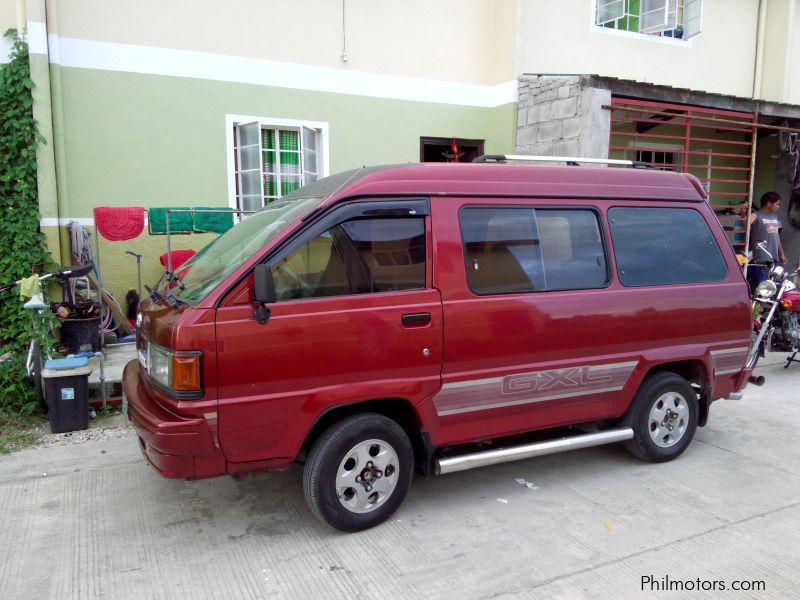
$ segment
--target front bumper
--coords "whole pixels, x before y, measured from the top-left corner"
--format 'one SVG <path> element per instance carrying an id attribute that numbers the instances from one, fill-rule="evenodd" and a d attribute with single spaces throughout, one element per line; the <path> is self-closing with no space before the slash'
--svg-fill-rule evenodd
<path id="1" fill-rule="evenodd" d="M 123 374 L 123 389 L 128 401 L 128 416 L 137 433 L 141 449 L 147 461 L 164 477 L 183 479 L 200 479 L 226 474 L 225 460 L 221 450 L 215 445 L 209 426 L 204 418 L 185 418 L 171 413 L 151 397 L 140 375 L 140 365 L 137 359 L 126 364 Z"/>

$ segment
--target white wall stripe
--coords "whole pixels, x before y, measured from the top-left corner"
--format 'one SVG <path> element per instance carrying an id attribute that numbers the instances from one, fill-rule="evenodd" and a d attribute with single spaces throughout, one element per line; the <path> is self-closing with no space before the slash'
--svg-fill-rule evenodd
<path id="1" fill-rule="evenodd" d="M 9 62 L 10 53 L 12 49 L 12 42 L 9 38 L 2 36 L 4 37 L 0 37 L 0 64 Z"/>
<path id="2" fill-rule="evenodd" d="M 194 78 L 382 98 L 490 108 L 517 102 L 517 81 L 513 80 L 496 85 L 481 85 L 354 71 L 342 69 L 199 52 L 77 39 L 50 35 L 44 38 L 44 24 L 31 22 L 29 26 L 30 52 L 47 54 L 49 44 L 50 62 L 70 67 Z"/>
<path id="3" fill-rule="evenodd" d="M 45 227 L 66 226 L 71 222 L 77 222 L 82 225 L 94 227 L 94 218 L 42 218 L 39 223 L 40 227 Z"/>
<path id="4" fill-rule="evenodd" d="M 26 36 L 30 53 L 48 55 L 48 39 L 46 27 L 44 23 L 32 21 L 28 21 Z"/>

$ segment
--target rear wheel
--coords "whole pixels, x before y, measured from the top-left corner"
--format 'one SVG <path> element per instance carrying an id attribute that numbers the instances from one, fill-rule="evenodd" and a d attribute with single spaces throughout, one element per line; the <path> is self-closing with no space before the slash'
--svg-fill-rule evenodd
<path id="1" fill-rule="evenodd" d="M 401 427 L 389 418 L 376 414 L 364 414 L 347 418 L 333 425 L 315 443 L 304 469 L 304 491 L 307 502 L 315 516 L 335 529 L 347 532 L 363 530 L 383 522 L 399 507 L 407 492 L 412 478 L 413 452 L 409 439 Z"/>
<path id="2" fill-rule="evenodd" d="M 637 457 L 650 462 L 664 462 L 678 457 L 689 445 L 694 435 L 698 421 L 698 406 L 697 395 L 694 389 L 685 379 L 673 373 L 661 372 L 648 376 L 638 391 L 628 411 L 623 419 L 623 424 L 634 429 L 634 438 L 626 443 L 626 448 Z"/>

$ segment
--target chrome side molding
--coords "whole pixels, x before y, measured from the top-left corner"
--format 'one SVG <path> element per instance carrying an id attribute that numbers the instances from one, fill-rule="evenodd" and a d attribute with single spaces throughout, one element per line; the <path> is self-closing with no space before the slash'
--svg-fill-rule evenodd
<path id="1" fill-rule="evenodd" d="M 634 431 L 630 428 L 616 429 L 561 438 L 506 448 L 484 451 L 452 457 L 437 459 L 435 465 L 437 474 L 446 474 L 502 463 L 585 448 L 628 440 L 634 438 Z"/>

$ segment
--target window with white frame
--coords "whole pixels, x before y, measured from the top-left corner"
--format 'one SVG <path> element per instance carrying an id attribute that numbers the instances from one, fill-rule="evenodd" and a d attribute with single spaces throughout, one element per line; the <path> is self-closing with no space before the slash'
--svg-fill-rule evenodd
<path id="1" fill-rule="evenodd" d="M 319 124 L 264 120 L 233 122 L 233 148 L 236 209 L 255 211 L 275 200 L 294 191 L 304 185 L 327 175 L 322 155 L 323 141 L 323 127 Z"/>
<path id="2" fill-rule="evenodd" d="M 602 27 L 630 32 L 682 39 L 689 39 L 701 32 L 702 0 L 596 0 L 595 11 L 595 24 Z"/>

